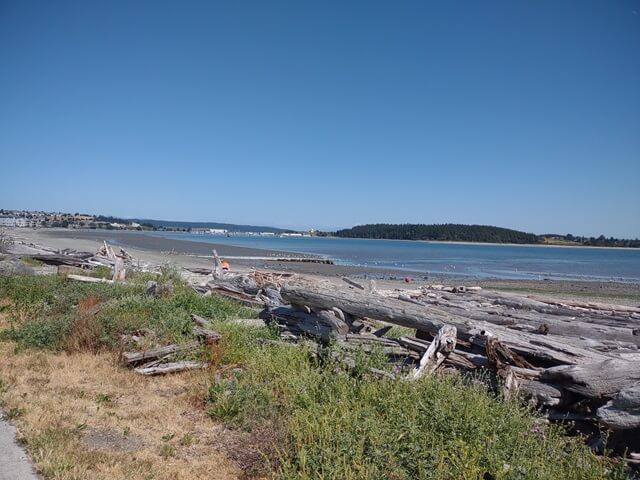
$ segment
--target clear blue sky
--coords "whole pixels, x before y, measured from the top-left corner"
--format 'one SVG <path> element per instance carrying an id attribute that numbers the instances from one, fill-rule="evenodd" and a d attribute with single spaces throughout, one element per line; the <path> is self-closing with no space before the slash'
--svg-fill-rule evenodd
<path id="1" fill-rule="evenodd" d="M 484 223 L 532 231 L 640 237 L 640 0 L 509 1 L 239 1 L 57 1 L 1 0 L 0 11 L 0 208 L 42 209 L 164 219 L 221 221 L 295 227 L 331 228 L 369 222 Z"/>

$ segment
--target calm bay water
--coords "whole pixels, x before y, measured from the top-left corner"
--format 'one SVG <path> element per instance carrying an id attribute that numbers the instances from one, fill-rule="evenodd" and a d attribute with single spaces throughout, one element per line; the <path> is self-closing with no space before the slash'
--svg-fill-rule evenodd
<path id="1" fill-rule="evenodd" d="M 384 268 L 434 274 L 462 276 L 475 278 L 530 279 L 610 280 L 632 282 L 640 282 L 640 250 L 566 247 L 428 243 L 424 242 L 393 240 L 377 240 L 307 237 L 210 236 L 179 233 L 157 232 L 152 235 L 177 239 L 319 255 L 332 259 L 338 264 Z"/>

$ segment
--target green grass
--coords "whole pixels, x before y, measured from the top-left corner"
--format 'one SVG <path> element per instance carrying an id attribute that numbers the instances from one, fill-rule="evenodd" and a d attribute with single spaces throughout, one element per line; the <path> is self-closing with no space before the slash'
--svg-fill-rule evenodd
<path id="1" fill-rule="evenodd" d="M 415 382 L 376 379 L 367 374 L 369 367 L 379 367 L 376 360 L 364 355 L 355 355 L 356 367 L 347 371 L 338 360 L 318 361 L 304 348 L 254 344 L 250 356 L 240 352 L 235 358 L 245 366 L 242 372 L 213 380 L 207 391 L 208 414 L 234 428 L 249 430 L 271 428 L 278 445 L 264 446 L 266 452 L 275 448 L 275 477 L 282 479 L 513 479 L 582 479 L 625 478 L 612 460 L 593 455 L 585 446 L 581 438 L 568 439 L 560 427 L 537 424 L 534 413 L 519 400 L 506 401 L 484 387 L 459 378 L 435 377 Z"/>
<path id="2" fill-rule="evenodd" d="M 23 264 L 28 266 L 35 267 L 39 267 L 45 264 L 39 260 L 28 257 L 21 257 L 20 259 Z"/>
<path id="3" fill-rule="evenodd" d="M 192 329 L 191 312 L 215 320 L 253 316 L 252 312 L 231 301 L 217 297 L 201 297 L 169 271 L 156 278 L 162 285 L 170 281 L 173 286 L 173 294 L 157 298 L 144 295 L 144 287 L 149 275 L 133 276 L 129 285 L 96 284 L 77 282 L 56 276 L 22 276 L 0 277 L 0 298 L 9 300 L 11 304 L 9 315 L 10 327 L 0 333 L 0 338 L 15 341 L 18 348 L 42 348 L 54 350 L 69 349 L 71 344 L 94 351 L 103 349 L 116 348 L 120 335 L 143 329 L 152 330 L 160 343 L 182 342 L 192 339 Z M 93 307 L 100 305 L 100 311 L 95 314 L 89 313 Z"/>
<path id="4" fill-rule="evenodd" d="M 415 329 L 411 329 L 407 327 L 399 326 L 393 326 L 387 333 L 384 337 L 396 339 L 405 336 L 415 336 Z"/>

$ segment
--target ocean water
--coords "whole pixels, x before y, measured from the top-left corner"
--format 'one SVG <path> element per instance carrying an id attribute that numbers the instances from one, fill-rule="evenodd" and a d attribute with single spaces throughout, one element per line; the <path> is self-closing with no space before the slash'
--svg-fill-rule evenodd
<path id="1" fill-rule="evenodd" d="M 334 260 L 337 264 L 394 269 L 425 274 L 446 275 L 484 279 L 492 278 L 503 279 L 553 279 L 640 282 L 640 249 L 616 249 L 569 247 L 464 244 L 437 243 L 395 240 L 379 240 L 307 237 L 218 236 L 163 232 L 155 232 L 151 235 L 177 239 L 319 255 Z"/>

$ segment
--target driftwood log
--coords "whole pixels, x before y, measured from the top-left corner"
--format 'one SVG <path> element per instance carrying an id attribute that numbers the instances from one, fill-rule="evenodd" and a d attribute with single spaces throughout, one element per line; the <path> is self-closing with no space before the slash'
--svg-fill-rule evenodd
<path id="1" fill-rule="evenodd" d="M 196 337 L 201 339 L 208 343 L 214 343 L 220 340 L 222 337 L 219 333 L 214 331 L 210 329 L 210 322 L 206 319 L 202 317 L 192 313 L 191 317 L 195 325 L 193 328 L 193 332 Z"/>
<path id="2" fill-rule="evenodd" d="M 147 376 L 163 375 L 171 373 L 183 372 L 183 371 L 208 368 L 208 363 L 204 362 L 185 361 L 183 362 L 176 362 L 161 364 L 156 366 L 142 367 L 135 368 L 134 371 L 139 374 Z"/>
<path id="3" fill-rule="evenodd" d="M 624 430 L 640 428 L 640 382 L 619 392 L 605 405 L 598 409 L 597 416 L 601 423 L 610 428 L 618 430 Z"/>
<path id="4" fill-rule="evenodd" d="M 540 379 L 561 385 L 566 389 L 591 399 L 606 399 L 611 398 L 628 386 L 640 383 L 640 362 L 612 359 L 602 362 L 549 368 L 542 372 Z"/>
<path id="5" fill-rule="evenodd" d="M 181 345 L 174 344 L 150 349 L 136 352 L 123 352 L 121 357 L 123 362 L 127 365 L 131 366 L 169 356 L 179 354 L 184 354 L 193 352 L 200 348 L 200 344 L 197 342 L 193 342 Z"/>
<path id="6" fill-rule="evenodd" d="M 307 305 L 314 309 L 325 310 L 336 307 L 356 317 L 365 317 L 388 322 L 427 332 L 434 336 L 446 324 L 455 326 L 458 332 L 458 338 L 471 342 L 483 348 L 489 335 L 496 336 L 512 350 L 530 360 L 539 362 L 544 365 L 556 365 L 603 361 L 612 357 L 589 348 L 588 342 L 578 338 L 560 339 L 551 336 L 519 331 L 515 332 L 502 326 L 483 321 L 471 320 L 461 315 L 452 314 L 433 306 L 412 304 L 397 299 L 365 294 L 359 290 L 345 288 L 326 282 L 312 282 L 300 280 L 287 282 L 281 292 L 284 300 L 294 304 Z"/>
<path id="7" fill-rule="evenodd" d="M 456 343 L 456 328 L 450 325 L 446 325 L 442 327 L 429 346 L 421 359 L 418 367 L 413 370 L 409 377 L 412 381 L 421 378 L 424 374 L 429 375 L 433 373 L 455 349 Z"/>

